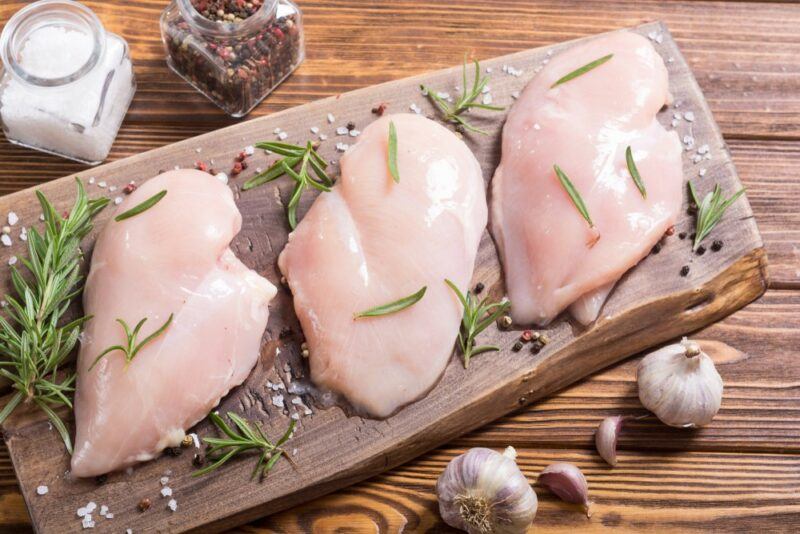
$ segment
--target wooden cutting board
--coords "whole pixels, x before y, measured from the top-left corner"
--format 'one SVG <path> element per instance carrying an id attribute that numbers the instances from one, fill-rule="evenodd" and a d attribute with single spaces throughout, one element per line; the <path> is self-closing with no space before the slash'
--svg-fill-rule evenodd
<path id="1" fill-rule="evenodd" d="M 303 415 L 290 445 L 297 468 L 282 460 L 263 483 L 249 481 L 255 458 L 241 458 L 207 477 L 191 478 L 193 448 L 137 466 L 132 472 L 111 474 L 105 481 L 74 480 L 68 475 L 69 459 L 56 433 L 38 412 L 20 412 L 5 422 L 6 441 L 37 532 L 69 532 L 82 530 L 76 510 L 90 502 L 107 506 L 115 518 L 105 520 L 95 509 L 96 531 L 219 531 L 277 511 L 374 475 L 544 396 L 628 356 L 714 322 L 758 297 L 766 290 L 766 254 L 748 203 L 744 198 L 733 205 L 712 235 L 725 241 L 722 250 L 693 256 L 689 239 L 678 239 L 679 232 L 693 233 L 695 219 L 683 209 L 674 236 L 665 238 L 660 253 L 650 255 L 620 281 L 603 310 L 601 318 L 589 328 L 579 328 L 563 318 L 544 330 L 551 341 L 539 354 L 510 351 L 520 332 L 489 329 L 483 338 L 504 347 L 501 352 L 477 357 L 466 371 L 455 356 L 432 393 L 386 420 L 372 420 L 350 415 L 341 407 L 313 408 L 313 415 Z M 91 195 L 117 196 L 130 179 L 139 182 L 175 166 L 191 167 L 200 160 L 219 171 L 229 171 L 235 155 L 248 145 L 273 138 L 276 127 L 289 134 L 287 141 L 303 142 L 316 137 L 309 130 L 315 126 L 330 137 L 319 150 L 326 159 L 338 160 L 335 144 L 356 142 L 354 138 L 335 135 L 335 128 L 351 121 L 360 129 L 375 118 L 370 109 L 385 102 L 389 112 L 407 112 L 412 104 L 433 117 L 433 108 L 419 90 L 419 83 L 452 93 L 462 74 L 459 67 L 367 88 L 247 122 L 106 165 L 81 174 Z M 684 151 L 684 177 L 694 180 L 703 194 L 719 182 L 729 195 L 741 187 L 724 142 L 690 70 L 665 26 L 656 22 L 633 29 L 651 38 L 667 64 L 674 104 L 660 113 L 660 121 L 671 129 L 674 113 L 694 113 L 694 121 L 679 120 L 674 129 L 695 139 L 694 149 Z M 262 422 L 269 436 L 279 436 L 297 408 L 284 390 L 286 410 L 273 405 L 267 383 L 301 382 L 307 370 L 300 354 L 301 337 L 288 292 L 283 290 L 273 302 L 260 362 L 246 382 L 222 401 L 220 411 L 232 410 Z M 276 260 L 288 237 L 283 208 L 292 186 L 285 180 L 252 191 L 240 192 L 240 185 L 260 167 L 265 168 L 273 159 L 260 151 L 249 160 L 250 168 L 230 183 L 245 221 L 232 246 L 240 259 L 279 286 Z M 492 69 L 490 85 L 494 102 L 507 106 L 549 57 L 573 43 L 563 43 L 481 62 L 483 67 Z M 481 163 L 487 183 L 499 161 L 500 131 L 505 114 L 483 114 L 475 122 L 491 134 L 465 138 Z M 505 294 L 495 248 L 487 232 L 482 241 L 473 283 L 482 282 L 493 297 Z M 13 209 L 22 219 L 16 226 L 38 224 L 39 209 L 31 189 L 0 198 L 0 215 Z M 60 208 L 68 209 L 75 193 L 74 176 L 47 183 L 40 188 Z M 165 476 L 179 506 L 173 513 L 160 493 L 160 477 Z M 24 255 L 24 244 L 14 237 L 14 246 L 0 250 L 3 266 L 13 254 Z M 694 163 L 697 148 L 708 144 L 710 157 Z M 194 429 L 201 437 L 213 433 L 205 420 Z M 314 196 L 308 193 L 301 202 L 300 217 L 310 205 Z M 102 229 L 112 210 L 98 216 L 97 229 Z M 153 503 L 144 513 L 136 505 L 146 497 Z M 282 339 L 279 334 L 288 325 L 296 335 Z M 50 488 L 45 496 L 36 495 L 39 484 Z M 688 277 L 678 275 L 683 265 L 691 266 Z M 520 76 L 508 73 L 505 65 L 522 72 Z M 329 112 L 336 117 L 332 125 L 326 119 Z"/>

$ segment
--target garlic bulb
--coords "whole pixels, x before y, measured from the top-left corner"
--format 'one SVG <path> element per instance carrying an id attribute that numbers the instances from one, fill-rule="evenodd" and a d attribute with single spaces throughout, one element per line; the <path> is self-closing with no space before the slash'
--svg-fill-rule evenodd
<path id="1" fill-rule="evenodd" d="M 684 338 L 680 343 L 667 346 L 649 354 L 640 362 L 637 372 L 639 397 L 643 405 L 657 416 L 662 422 L 675 427 L 698 427 L 708 424 L 720 409 L 723 387 L 722 380 L 712 361 L 695 342 Z"/>
<path id="2" fill-rule="evenodd" d="M 473 448 L 452 460 L 437 481 L 437 491 L 441 516 L 447 524 L 472 534 L 524 534 L 535 518 L 538 502 L 535 493 L 515 462 L 516 452 L 511 446 L 502 454 L 487 448 Z"/>

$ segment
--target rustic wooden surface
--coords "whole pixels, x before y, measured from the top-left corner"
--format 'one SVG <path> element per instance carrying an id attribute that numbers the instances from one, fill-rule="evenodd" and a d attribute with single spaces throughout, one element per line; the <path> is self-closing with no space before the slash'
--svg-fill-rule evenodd
<path id="1" fill-rule="evenodd" d="M 703 336 L 722 338 L 746 351 L 750 358 L 720 366 L 728 388 L 723 410 L 712 426 L 692 435 L 668 430 L 646 419 L 623 438 L 621 459 L 630 461 L 613 470 L 601 466 L 591 452 L 591 431 L 603 414 L 640 412 L 632 379 L 633 361 L 597 375 L 566 391 L 377 479 L 251 525 L 247 531 L 292 531 L 315 526 L 321 531 L 423 530 L 441 528 L 429 490 L 447 458 L 465 446 L 476 444 L 499 447 L 511 442 L 521 448 L 525 469 L 532 477 L 549 459 L 572 459 L 587 466 L 590 483 L 604 510 L 588 524 L 539 492 L 542 503 L 537 525 L 549 528 L 691 529 L 702 526 L 715 531 L 749 529 L 798 530 L 798 403 L 797 326 L 800 304 L 794 290 L 799 286 L 797 176 L 800 166 L 797 139 L 800 132 L 798 6 L 778 3 L 714 2 L 518 2 L 301 3 L 306 13 L 309 58 L 297 74 L 256 111 L 261 115 L 339 92 L 456 63 L 467 50 L 483 58 L 659 18 L 667 22 L 688 59 L 725 134 L 765 240 L 770 259 L 771 289 L 763 299 L 709 329 Z M 231 123 L 190 89 L 165 72 L 155 22 L 163 3 L 150 1 L 119 11 L 113 3 L 92 2 L 109 28 L 124 35 L 132 46 L 141 88 L 113 152 L 114 159 L 162 145 Z M 7 193 L 81 168 L 4 144 L 0 144 L 0 188 Z M 0 464 L 0 525 L 14 532 L 28 523 L 7 457 Z M 0 19 L 5 20 L 22 3 L 11 1 L 0 6 Z"/>

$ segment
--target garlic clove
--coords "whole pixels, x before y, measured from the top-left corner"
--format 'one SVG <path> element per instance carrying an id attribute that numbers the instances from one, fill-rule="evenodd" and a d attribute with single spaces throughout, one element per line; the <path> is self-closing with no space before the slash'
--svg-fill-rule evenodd
<path id="1" fill-rule="evenodd" d="M 452 460 L 437 481 L 437 491 L 440 513 L 444 521 L 449 525 L 472 534 L 524 534 L 533 521 L 538 505 L 536 494 L 515 462 L 516 452 L 513 447 L 508 447 L 503 454 L 487 448 L 473 448 Z"/>
<path id="2" fill-rule="evenodd" d="M 600 424 L 595 435 L 595 442 L 596 448 L 600 456 L 611 466 L 615 466 L 617 462 L 616 453 L 618 438 L 626 418 L 622 416 L 612 416 L 604 419 Z"/>
<path id="3" fill-rule="evenodd" d="M 706 425 L 713 419 L 721 405 L 723 386 L 722 380 L 710 357 L 701 350 L 700 345 L 683 337 L 682 342 L 661 348 L 647 355 L 640 363 L 637 370 L 637 379 L 640 402 L 663 422 L 671 426 L 692 428 Z"/>
<path id="4" fill-rule="evenodd" d="M 590 509 L 591 503 L 588 496 L 588 484 L 585 477 L 578 467 L 572 464 L 560 462 L 549 465 L 541 472 L 537 482 L 566 502 L 582 505 L 586 512 L 587 516 L 591 516 Z"/>

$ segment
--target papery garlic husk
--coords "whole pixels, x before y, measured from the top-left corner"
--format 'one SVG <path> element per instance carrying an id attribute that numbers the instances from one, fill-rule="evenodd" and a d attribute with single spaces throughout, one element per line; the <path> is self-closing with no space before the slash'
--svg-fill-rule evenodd
<path id="1" fill-rule="evenodd" d="M 604 419 L 600 424 L 595 435 L 595 440 L 596 448 L 601 457 L 611 466 L 615 466 L 617 462 L 616 457 L 616 453 L 618 438 L 625 420 L 624 416 L 612 416 Z"/>
<path id="2" fill-rule="evenodd" d="M 524 534 L 533 521 L 538 505 L 537 496 L 515 462 L 516 453 L 512 446 L 502 454 L 488 448 L 473 448 L 452 460 L 437 481 L 437 491 L 441 516 L 447 524 L 472 534 Z"/>
<path id="3" fill-rule="evenodd" d="M 588 482 L 578 467 L 569 463 L 559 462 L 548 466 L 539 474 L 538 483 L 556 495 L 564 501 L 574 504 L 579 504 L 584 507 L 587 516 L 591 516 L 590 509 L 591 504 L 588 494 Z"/>
<path id="4" fill-rule="evenodd" d="M 640 363 L 637 372 L 637 378 L 640 402 L 663 422 L 671 426 L 692 428 L 703 426 L 709 423 L 717 413 L 721 405 L 723 386 L 723 382 L 710 357 L 701 351 L 700 346 L 684 337 L 680 343 L 667 346 L 647 355 Z"/>

